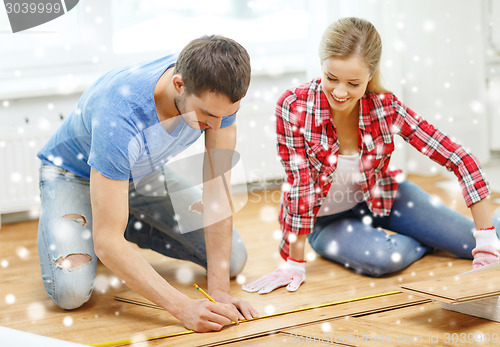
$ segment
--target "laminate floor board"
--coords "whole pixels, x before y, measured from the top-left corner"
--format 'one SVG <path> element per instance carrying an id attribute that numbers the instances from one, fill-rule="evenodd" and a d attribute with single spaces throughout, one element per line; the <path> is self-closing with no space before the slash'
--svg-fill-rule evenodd
<path id="1" fill-rule="evenodd" d="M 363 318 L 350 317 L 346 317 L 322 323 L 284 330 L 281 332 L 289 334 L 290 340 L 301 342 L 305 344 L 318 343 L 335 343 L 350 346 L 372 346 L 377 344 L 385 346 L 399 346 L 407 344 L 413 344 L 421 346 L 428 346 L 432 345 L 430 332 L 424 329 L 412 328 L 411 333 L 404 327 L 399 326 L 395 324 L 383 324 Z"/>
<path id="2" fill-rule="evenodd" d="M 283 287 L 268 294 L 262 295 L 242 291 L 239 283 L 231 283 L 231 294 L 249 302 L 262 314 L 285 311 L 302 307 L 306 307 L 329 302 L 360 297 L 397 290 L 400 283 L 429 279 L 449 274 L 450 270 L 459 272 L 470 268 L 470 261 L 456 259 L 450 260 L 443 264 L 439 260 L 447 259 L 446 254 L 441 255 L 430 255 L 404 270 L 396 276 L 389 276 L 382 278 L 371 278 L 357 275 L 351 271 L 320 258 L 316 259 L 313 265 L 308 265 L 314 270 L 307 272 L 307 281 L 296 293 L 289 292 Z M 191 281 L 181 284 L 176 281 L 175 268 L 170 264 L 166 263 L 162 266 L 155 266 L 158 272 L 180 290 L 192 297 L 202 298 L 200 293 L 193 289 Z M 117 295 L 129 299 L 147 302 L 143 297 L 124 287 Z M 206 287 L 206 281 L 204 273 L 195 269 L 193 281 L 202 287 Z M 267 266 L 259 271 L 252 271 L 258 274 L 273 270 L 271 266 L 268 270 Z M 251 268 L 258 265 L 249 263 L 247 267 L 251 272 Z M 246 276 L 247 280 L 251 280 L 250 276 Z M 242 274 L 247 274 L 245 269 Z"/>
<path id="3" fill-rule="evenodd" d="M 428 331 L 433 336 L 438 335 L 440 344 L 446 342 L 445 338 L 464 334 L 472 336 L 468 334 L 474 334 L 475 341 L 460 342 L 450 343 L 455 345 L 474 344 L 478 343 L 480 338 L 486 338 L 489 333 L 491 339 L 489 343 L 485 342 L 481 345 L 490 346 L 500 345 L 500 323 L 493 321 L 442 309 L 440 302 L 432 302 L 417 306 L 402 308 L 396 310 L 373 314 L 362 317 L 382 325 L 396 325 L 401 327 L 408 331 L 415 329 Z M 493 342 L 493 335 L 495 340 Z"/>
<path id="4" fill-rule="evenodd" d="M 323 337 L 325 341 L 329 340 L 338 343 L 355 346 L 372 346 L 376 344 L 387 346 L 398 346 L 412 344 L 423 346 L 446 346 L 469 345 L 496 346 L 500 345 L 500 323 L 441 309 L 440 303 L 432 302 L 365 315 L 358 317 L 347 317 L 317 324 L 284 330 L 281 332 L 296 336 L 302 336 L 304 341 L 313 341 L 315 337 Z M 489 338 L 489 343 L 485 342 Z"/>
<path id="5" fill-rule="evenodd" d="M 230 343 L 225 343 L 224 346 L 231 347 L 264 347 L 287 346 L 291 346 L 296 345 L 296 342 L 290 339 L 290 337 L 288 334 L 278 333 L 273 334 L 244 340 Z"/>
<path id="6" fill-rule="evenodd" d="M 426 330 L 432 334 L 459 333 L 476 333 L 480 332 L 489 333 L 499 333 L 497 344 L 500 344 L 500 323 L 455 312 L 441 309 L 441 304 L 437 302 L 429 302 L 421 305 L 410 307 L 400 308 L 396 310 L 386 311 L 368 315 L 361 317 L 375 323 L 378 322 L 381 326 L 388 325 L 397 325 L 409 331 L 413 329 Z"/>
<path id="7" fill-rule="evenodd" d="M 499 267 L 486 271 L 474 271 L 452 276 L 448 276 L 430 280 L 405 284 L 401 285 L 401 289 L 412 294 L 423 296 L 431 299 L 451 304 L 471 301 L 500 295 L 500 269 Z"/>
<path id="8" fill-rule="evenodd" d="M 217 333 L 201 334 L 195 333 L 181 336 L 155 340 L 149 342 L 150 346 L 193 345 L 205 347 L 228 343 L 236 342 L 252 338 L 265 336 L 292 327 L 311 324 L 315 322 L 328 321 L 336 317 L 343 317 L 351 315 L 365 314 L 412 305 L 417 305 L 427 301 L 401 293 L 353 302 L 341 303 L 334 305 L 305 311 L 249 321 L 228 327 Z M 148 331 L 148 336 L 158 336 L 162 334 L 168 334 L 164 328 Z"/>

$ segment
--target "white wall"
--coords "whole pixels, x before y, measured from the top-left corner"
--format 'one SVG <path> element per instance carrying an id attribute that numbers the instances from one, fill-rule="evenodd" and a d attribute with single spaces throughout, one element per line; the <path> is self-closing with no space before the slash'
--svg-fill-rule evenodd
<path id="1" fill-rule="evenodd" d="M 472 151 L 481 161 L 486 162 L 489 158 L 488 127 L 488 114 L 486 104 L 486 85 L 484 35 L 482 20 L 482 5 L 480 1 L 455 0 L 433 1 L 428 0 L 420 1 L 401 1 L 405 27 L 400 31 L 405 47 L 401 52 L 404 83 L 403 88 L 404 101 L 430 122 L 454 138 Z M 408 169 L 420 173 L 433 173 L 434 167 L 429 168 L 429 162 L 423 159 L 414 150 L 408 153 Z"/>
<path id="2" fill-rule="evenodd" d="M 485 2 L 484 10 L 488 16 L 485 21 L 483 28 L 485 28 L 487 45 L 486 56 L 488 63 L 487 74 L 488 82 L 488 92 L 487 96 L 488 102 L 488 110 L 491 118 L 490 127 L 490 141 L 492 150 L 500 151 L 500 136 L 497 134 L 500 129 L 500 43 L 500 1 L 496 0 L 490 0 Z"/>
<path id="3" fill-rule="evenodd" d="M 346 16 L 357 16 L 369 19 L 377 28 L 383 40 L 383 53 L 381 67 L 384 85 L 421 116 L 471 150 L 483 162 L 490 160 L 490 131 L 491 113 L 497 111 L 488 108 L 486 96 L 486 66 L 484 40 L 486 36 L 483 15 L 484 1 L 454 0 L 407 0 L 403 1 L 391 0 L 352 0 L 329 2 L 322 1 L 313 3 L 327 9 L 311 25 L 316 36 L 309 61 L 308 72 L 309 76 L 319 75 L 320 71 L 317 61 L 317 46 L 322 29 L 338 18 Z M 403 168 L 408 173 L 428 174 L 447 173 L 444 169 L 437 165 L 402 141 L 397 141 L 397 150 L 391 164 Z"/>

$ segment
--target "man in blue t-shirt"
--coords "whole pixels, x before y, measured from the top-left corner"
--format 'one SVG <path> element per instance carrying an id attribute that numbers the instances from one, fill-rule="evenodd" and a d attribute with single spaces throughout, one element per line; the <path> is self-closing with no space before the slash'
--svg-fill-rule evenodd
<path id="1" fill-rule="evenodd" d="M 235 117 L 241 100 L 247 92 L 250 80 L 250 63 L 247 51 L 233 40 L 219 36 L 205 36 L 190 42 L 178 55 L 171 55 L 137 65 L 112 70 L 105 74 L 84 92 L 75 108 L 37 155 L 41 159 L 40 180 L 42 209 L 39 223 L 38 247 L 44 285 L 52 300 L 63 309 L 77 309 L 90 298 L 95 278 L 97 257 L 118 277 L 132 289 L 167 310 L 188 328 L 201 332 L 218 330 L 234 321 L 256 317 L 258 313 L 251 305 L 229 295 L 229 279 L 242 271 L 247 255 L 242 240 L 233 226 L 229 179 L 236 139 Z M 208 292 L 218 303 L 190 299 L 170 285 L 127 241 L 174 258 L 191 261 L 207 268 Z M 187 173 L 180 173 L 167 165 L 168 161 L 196 141 L 204 132 L 206 152 L 195 161 L 187 162 Z M 203 171 L 203 191 L 187 179 L 190 171 Z"/>

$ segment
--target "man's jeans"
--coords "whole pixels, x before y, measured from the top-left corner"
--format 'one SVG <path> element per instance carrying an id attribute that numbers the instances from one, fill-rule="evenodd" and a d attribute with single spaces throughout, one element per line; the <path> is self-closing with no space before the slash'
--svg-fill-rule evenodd
<path id="1" fill-rule="evenodd" d="M 38 249 L 44 286 L 49 295 L 58 306 L 65 309 L 78 308 L 89 299 L 93 289 L 96 270 L 97 258 L 94 251 L 92 232 L 92 215 L 90 199 L 90 181 L 75 175 L 59 167 L 42 164 L 40 171 L 41 212 L 38 231 Z M 151 175 L 145 181 L 141 181 L 142 188 L 138 193 L 133 182 L 129 185 L 129 218 L 125 233 L 125 238 L 143 248 L 151 249 L 169 257 L 191 261 L 206 268 L 207 262 L 203 227 L 193 230 L 194 225 L 203 226 L 203 215 L 199 213 L 201 197 L 201 188 L 192 187 L 172 171 L 165 168 L 161 172 Z M 240 236 L 233 227 L 230 267 L 230 275 L 234 276 L 243 270 L 247 258 L 246 249 Z M 78 267 L 70 268 L 59 265 L 56 261 L 72 254 L 89 255 L 90 261 Z M 184 192 L 186 194 L 177 194 L 174 203 L 164 194 L 157 194 L 153 192 L 164 192 L 167 186 L 169 191 Z M 145 196 L 144 187 L 152 193 Z M 180 221 L 186 221 L 183 227 Z"/>

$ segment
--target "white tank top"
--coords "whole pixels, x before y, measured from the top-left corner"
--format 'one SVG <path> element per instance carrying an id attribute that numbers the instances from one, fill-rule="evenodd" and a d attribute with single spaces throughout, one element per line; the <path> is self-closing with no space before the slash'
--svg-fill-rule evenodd
<path id="1" fill-rule="evenodd" d="M 329 191 L 318 212 L 317 216 L 324 216 L 334 214 L 348 210 L 354 207 L 355 205 L 364 200 L 364 195 L 360 183 L 361 175 L 359 171 L 359 165 L 360 159 L 359 154 L 349 155 L 340 155 L 339 153 L 337 167 L 334 173 L 332 184 Z"/>

